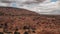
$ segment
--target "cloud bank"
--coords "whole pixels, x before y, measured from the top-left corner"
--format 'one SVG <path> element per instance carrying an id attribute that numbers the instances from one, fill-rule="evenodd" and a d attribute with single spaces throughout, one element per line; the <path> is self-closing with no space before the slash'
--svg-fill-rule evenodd
<path id="1" fill-rule="evenodd" d="M 40 14 L 49 14 L 52 15 L 50 14 L 56 15 L 60 15 L 60 1 L 58 0 L 55 2 L 51 2 L 51 0 L 46 0 L 45 2 L 36 4 L 32 4 L 24 6 L 26 9 L 34 11 Z"/>
<path id="2" fill-rule="evenodd" d="M 15 7 L 22 8 L 32 11 L 36 12 L 40 14 L 48 14 L 52 15 L 50 14 L 56 15 L 60 15 L 60 1 L 58 0 L 54 2 L 51 2 L 51 0 L 16 0 L 18 1 L 14 0 L 8 0 L 12 3 L 8 3 L 4 4 L 6 3 L 1 4 L 0 2 L 1 7 L 2 6 L 6 5 L 5 6 Z"/>

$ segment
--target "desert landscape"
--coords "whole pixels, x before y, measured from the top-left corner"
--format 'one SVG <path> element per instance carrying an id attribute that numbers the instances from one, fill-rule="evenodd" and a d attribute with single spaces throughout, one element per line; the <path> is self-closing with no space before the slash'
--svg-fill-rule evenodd
<path id="1" fill-rule="evenodd" d="M 47 15 L 39 14 L 35 12 L 24 9 L 15 8 L 9 7 L 0 7 L 0 34 L 60 34 L 60 15 Z"/>

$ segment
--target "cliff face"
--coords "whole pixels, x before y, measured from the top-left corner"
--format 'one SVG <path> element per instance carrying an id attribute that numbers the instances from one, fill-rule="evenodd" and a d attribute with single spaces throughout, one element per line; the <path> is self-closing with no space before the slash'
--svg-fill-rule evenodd
<path id="1" fill-rule="evenodd" d="M 17 34 L 15 33 L 20 34 L 60 34 L 60 17 L 59 19 L 60 16 L 58 15 L 53 16 L 55 15 L 43 15 L 30 11 L 25 9 L 21 9 L 9 7 L 0 7 L 0 30 L 1 32 L 0 33 L 8 34 L 6 33 Z"/>

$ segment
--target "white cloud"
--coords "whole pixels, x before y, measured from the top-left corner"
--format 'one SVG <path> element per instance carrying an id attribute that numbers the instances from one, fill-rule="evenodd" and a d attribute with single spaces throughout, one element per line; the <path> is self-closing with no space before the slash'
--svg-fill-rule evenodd
<path id="1" fill-rule="evenodd" d="M 0 6 L 5 6 L 6 7 L 7 6 L 8 8 L 8 3 L 1 3 L 0 1 Z"/>
<path id="2" fill-rule="evenodd" d="M 52 2 L 49 1 L 51 0 L 48 0 L 44 2 L 39 4 L 34 4 L 25 6 L 26 9 L 34 11 L 41 14 L 55 14 L 53 13 L 57 14 L 56 13 L 58 14 L 59 11 L 55 12 L 57 11 L 54 11 L 60 9 L 59 6 L 60 8 L 59 3 L 60 1 Z M 33 5 L 33 6 L 32 7 L 32 5 Z M 28 7 L 27 8 L 27 6 L 28 6 Z"/>
<path id="3" fill-rule="evenodd" d="M 58 13 L 60 8 L 60 3 L 59 5 L 60 1 L 53 2 L 49 2 L 52 0 L 47 0 L 41 3 L 36 3 L 36 1 L 34 0 L 17 0 L 19 1 L 13 0 L 16 1 L 16 6 L 15 7 L 28 9 L 29 10 L 42 14 L 52 14 L 50 13 L 54 14 L 53 13 Z M 0 4 L 1 6 L 5 5 L 3 6 L 9 6 L 9 4 L 1 3 L 3 4 Z M 10 6 L 13 7 L 15 6 L 11 5 L 15 3 L 10 3 Z M 30 2 L 30 4 L 26 4 L 25 2 Z M 31 4 L 31 2 L 32 2 L 32 3 Z M 56 11 L 57 11 L 58 12 L 56 12 Z"/>

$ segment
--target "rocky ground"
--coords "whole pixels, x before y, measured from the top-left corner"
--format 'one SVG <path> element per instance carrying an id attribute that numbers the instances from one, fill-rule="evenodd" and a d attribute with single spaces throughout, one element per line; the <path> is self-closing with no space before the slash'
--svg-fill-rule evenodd
<path id="1" fill-rule="evenodd" d="M 0 34 L 60 34 L 60 15 L 44 15 L 33 12 L 25 9 L 21 9 L 9 7 L 0 7 Z"/>

